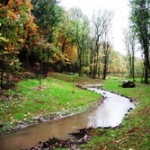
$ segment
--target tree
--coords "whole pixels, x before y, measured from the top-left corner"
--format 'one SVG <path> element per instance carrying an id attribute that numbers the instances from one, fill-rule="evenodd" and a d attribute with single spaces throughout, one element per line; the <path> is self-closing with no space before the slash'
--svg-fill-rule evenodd
<path id="1" fill-rule="evenodd" d="M 8 5 L 9 0 L 1 0 L 0 2 L 0 6 L 1 4 L 5 6 Z"/>
<path id="2" fill-rule="evenodd" d="M 9 83 L 9 79 L 10 73 L 13 73 L 15 69 L 15 66 L 17 66 L 17 62 L 19 62 L 17 58 L 17 56 L 20 51 L 26 44 L 27 39 L 33 37 L 36 30 L 36 25 L 34 24 L 33 17 L 31 14 L 32 5 L 31 4 L 28 0 L 23 1 L 19 0 L 21 1 L 13 0 L 15 1 L 10 0 L 9 3 L 6 1 L 2 1 L 2 3 L 0 5 L 0 52 L 0 63 L 3 64 L 0 69 L 1 69 L 1 88 L 3 85 L 4 74 L 7 74 L 8 78 L 7 82 L 8 81 Z"/>
<path id="3" fill-rule="evenodd" d="M 144 60 L 144 83 L 148 84 L 149 83 L 148 78 L 149 80 L 150 63 L 149 57 L 150 45 L 150 5 L 149 0 L 132 0 L 130 1 L 131 7 L 131 18 L 133 29 L 136 34 L 138 38 L 140 43 L 143 50 Z"/>
<path id="4" fill-rule="evenodd" d="M 91 71 L 90 71 L 93 78 L 96 78 L 96 76 L 98 72 L 99 69 L 100 71 L 100 60 L 99 58 L 100 48 L 102 40 L 102 39 L 104 35 L 108 30 L 110 27 L 111 22 L 110 22 L 112 18 L 112 13 L 106 10 L 104 11 L 99 11 L 97 15 L 93 16 L 92 22 L 93 26 L 92 27 L 94 30 L 92 34 L 93 38 L 93 41 L 94 43 L 90 45 L 94 47 L 91 47 Z"/>
<path id="5" fill-rule="evenodd" d="M 32 47 L 31 53 L 29 57 L 30 62 L 33 64 L 33 69 L 35 74 L 38 79 L 39 76 L 46 77 L 47 77 L 48 71 L 48 70 L 53 67 L 51 66 L 58 62 L 62 62 L 62 55 L 59 50 L 55 48 L 52 44 L 45 42 L 47 41 L 41 40 L 41 41 L 37 43 L 35 47 Z"/>
<path id="6" fill-rule="evenodd" d="M 66 61 L 65 62 L 67 63 L 64 63 L 60 64 L 61 69 L 62 73 L 63 71 L 67 72 L 78 71 L 75 68 L 73 69 L 75 63 L 77 59 L 77 47 L 74 40 L 74 27 L 68 17 L 66 16 L 61 24 L 61 25 L 58 30 L 58 34 L 56 47 L 60 50 L 64 57 Z"/>
<path id="7" fill-rule="evenodd" d="M 120 75 L 122 76 L 126 73 L 127 69 L 127 67 L 126 69 L 127 63 L 125 57 L 126 56 L 124 56 L 118 52 L 117 52 L 113 50 L 110 51 L 109 59 L 109 63 L 108 70 L 109 74 L 115 75 L 116 76 L 120 76 Z"/>
<path id="8" fill-rule="evenodd" d="M 58 5 L 58 1 L 56 0 L 45 0 L 39 1 L 35 0 L 31 0 L 32 4 L 34 5 L 34 9 L 32 11 L 33 15 L 35 16 L 37 25 L 39 26 L 40 34 L 44 36 L 45 40 L 51 44 L 56 42 L 57 41 L 56 38 L 57 36 L 56 32 L 58 27 L 63 20 L 64 18 L 64 10 Z"/>
<path id="9" fill-rule="evenodd" d="M 109 58 L 110 51 L 112 48 L 112 47 L 107 39 L 107 37 L 104 42 L 102 44 L 103 60 L 103 75 L 102 79 L 105 80 L 106 78 L 108 68 Z"/>
<path id="10" fill-rule="evenodd" d="M 47 66 L 48 67 L 55 68 L 55 70 L 60 71 L 65 62 L 65 59 L 67 60 L 66 62 L 68 62 L 67 57 L 64 56 L 66 55 L 63 55 L 64 48 L 67 48 L 63 45 L 65 45 L 65 40 L 62 42 L 64 42 L 62 47 L 60 46 L 62 37 L 65 39 L 69 39 L 66 37 L 64 37 L 62 36 L 65 31 L 61 31 L 62 25 L 64 21 L 66 18 L 65 17 L 66 13 L 63 8 L 58 5 L 59 2 L 56 0 L 44 0 L 40 1 L 34 0 L 31 1 L 34 6 L 34 8 L 32 12 L 34 15 L 36 19 L 36 22 L 39 27 L 39 31 L 41 39 L 42 40 L 37 43 L 37 48 L 33 48 L 37 50 L 37 54 L 36 55 L 34 50 L 34 54 L 40 58 L 43 54 L 41 53 L 45 53 L 44 56 L 47 52 L 48 57 L 48 61 L 54 62 L 52 63 L 47 63 L 42 60 L 41 65 L 42 62 L 46 63 L 45 66 L 47 69 L 45 70 L 48 70 Z M 55 56 L 57 57 L 52 57 L 52 55 L 48 56 L 50 55 L 48 54 L 53 54 L 54 52 L 56 53 Z M 46 45 L 48 46 L 46 49 Z M 59 57 L 56 56 L 60 55 L 59 56 Z M 56 60 L 53 59 L 55 58 Z M 45 47 L 44 45 L 45 43 Z"/>
<path id="11" fill-rule="evenodd" d="M 87 48 L 88 42 L 87 43 L 88 39 L 90 30 L 89 27 L 89 22 L 87 16 L 83 15 L 82 11 L 80 9 L 76 8 L 72 8 L 69 12 L 69 16 L 72 23 L 74 29 L 74 33 L 73 34 L 75 35 L 71 35 L 75 38 L 73 39 L 77 47 L 78 55 L 78 60 L 79 76 L 82 76 L 83 72 L 82 73 L 83 69 L 84 61 L 85 56 L 87 56 L 87 52 L 88 46 Z"/>
<path id="12" fill-rule="evenodd" d="M 125 46 L 127 51 L 128 66 L 129 70 L 129 77 L 132 77 L 133 81 L 135 81 L 135 46 L 136 42 L 135 35 L 131 29 L 127 30 L 125 30 L 124 35 Z"/>

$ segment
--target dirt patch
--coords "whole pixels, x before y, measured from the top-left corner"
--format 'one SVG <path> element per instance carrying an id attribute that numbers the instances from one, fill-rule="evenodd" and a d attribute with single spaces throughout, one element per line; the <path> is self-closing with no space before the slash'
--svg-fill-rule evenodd
<path id="1" fill-rule="evenodd" d="M 43 86 L 40 86 L 32 88 L 34 90 L 42 91 L 48 88 L 49 87 Z"/>
<path id="2" fill-rule="evenodd" d="M 148 114 L 150 114 L 150 107 L 145 107 L 144 109 L 140 110 L 139 115 L 143 115 L 141 116 Z"/>
<path id="3" fill-rule="evenodd" d="M 70 150 L 77 150 L 79 145 L 84 144 L 85 144 L 90 141 L 91 137 L 90 134 L 91 128 L 84 128 L 79 130 L 75 133 L 70 133 L 69 135 L 70 137 L 66 140 L 61 140 L 55 137 L 50 139 L 46 141 L 40 141 L 37 147 L 32 147 L 27 150 L 34 150 L 36 149 L 41 150 L 45 149 L 52 150 L 58 148 L 66 148 Z"/>

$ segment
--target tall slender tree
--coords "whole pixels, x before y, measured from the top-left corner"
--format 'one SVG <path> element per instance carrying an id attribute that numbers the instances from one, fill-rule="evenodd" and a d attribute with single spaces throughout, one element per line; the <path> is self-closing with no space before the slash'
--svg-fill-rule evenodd
<path id="1" fill-rule="evenodd" d="M 102 48 L 103 58 L 103 74 L 102 79 L 105 80 L 107 75 L 109 60 L 110 50 L 111 52 L 112 47 L 110 43 L 107 39 L 107 36 L 105 40 L 102 44 Z"/>
<path id="2" fill-rule="evenodd" d="M 70 19 L 74 28 L 74 41 L 77 47 L 78 55 L 78 67 L 79 76 L 82 76 L 82 72 L 84 63 L 83 60 L 84 62 L 84 57 L 85 57 L 87 53 L 86 53 L 88 48 L 87 47 L 87 42 L 89 35 L 90 30 L 89 26 L 89 22 L 87 16 L 83 15 L 82 11 L 80 9 L 76 8 L 72 8 L 69 13 L 70 15 Z"/>
<path id="3" fill-rule="evenodd" d="M 150 49 L 150 1 L 148 0 L 132 0 L 130 1 L 131 7 L 131 18 L 132 24 L 134 31 L 136 34 L 138 38 L 142 48 L 144 57 L 144 83 L 148 84 L 149 82 L 150 63 L 149 57 Z"/>
<path id="4" fill-rule="evenodd" d="M 90 71 L 93 78 L 96 78 L 98 71 L 98 70 L 100 67 L 100 59 L 99 55 L 100 53 L 100 49 L 101 43 L 103 39 L 102 39 L 107 30 L 111 27 L 110 26 L 112 17 L 112 13 L 106 10 L 102 11 L 100 11 L 96 14 L 98 15 L 94 15 L 92 21 L 92 25 L 93 23 L 92 27 L 94 30 L 92 34 L 94 40 L 92 41 L 95 42 L 91 45 L 93 45 L 93 49 L 92 47 L 91 52 L 92 50 L 91 55 L 92 55 L 91 58 L 91 65 L 92 63 L 91 71 Z"/>
<path id="5" fill-rule="evenodd" d="M 134 82 L 135 80 L 135 52 L 136 38 L 135 34 L 131 28 L 129 30 L 125 30 L 124 33 L 124 39 L 125 45 L 127 52 L 128 65 L 129 71 L 129 78 L 130 76 L 133 80 Z"/>

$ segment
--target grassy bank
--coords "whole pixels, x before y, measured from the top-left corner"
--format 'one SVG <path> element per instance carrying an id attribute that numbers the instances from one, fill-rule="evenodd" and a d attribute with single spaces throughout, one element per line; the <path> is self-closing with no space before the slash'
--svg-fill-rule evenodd
<path id="1" fill-rule="evenodd" d="M 14 123 L 20 120 L 24 120 L 23 121 L 39 114 L 43 114 L 61 112 L 73 109 L 77 110 L 81 110 L 88 107 L 93 103 L 99 99 L 100 99 L 100 95 L 95 93 L 77 88 L 73 85 L 78 84 L 83 84 L 98 83 L 103 84 L 103 88 L 109 91 L 124 95 L 131 98 L 136 105 L 136 109 L 133 110 L 130 115 L 126 116 L 122 123 L 121 127 L 110 129 L 92 129 L 89 134 L 90 134 L 92 138 L 88 144 L 82 145 L 81 144 L 80 149 L 87 150 L 137 150 L 150 150 L 150 118 L 150 85 L 141 84 L 137 80 L 135 88 L 124 88 L 120 87 L 122 78 L 118 78 L 112 77 L 107 80 L 103 81 L 99 80 L 100 79 L 93 80 L 86 77 L 79 78 L 77 75 L 72 75 L 58 74 L 54 74 L 50 74 L 49 78 L 42 80 L 42 84 L 37 80 L 28 80 L 18 83 L 17 88 L 9 91 L 4 92 L 4 94 L 0 101 L 0 118 L 5 124 Z"/>
<path id="2" fill-rule="evenodd" d="M 50 77 L 41 81 L 32 79 L 33 80 L 28 80 L 22 81 L 18 83 L 16 88 L 4 92 L 0 99 L 0 120 L 4 126 L 11 124 L 16 124 L 16 123 L 21 121 L 25 122 L 29 120 L 32 120 L 33 117 L 39 115 L 54 114 L 58 112 L 63 112 L 67 111 L 69 114 L 69 109 L 71 113 L 72 112 L 78 112 L 83 111 L 92 105 L 96 101 L 101 99 L 101 95 L 88 91 L 77 88 L 74 84 L 72 76 L 61 75 L 62 79 L 60 80 L 56 75 L 56 78 L 52 77 Z M 66 82 L 63 80 L 67 80 L 71 82 Z M 0 128 L 1 131 L 4 128 Z"/>
<path id="3" fill-rule="evenodd" d="M 141 84 L 140 82 L 136 82 L 136 87 L 134 88 L 124 88 L 120 87 L 121 83 L 121 82 L 120 78 L 109 78 L 108 80 L 104 81 L 103 82 L 103 88 L 116 93 L 122 94 L 129 97 L 133 99 L 137 107 L 132 112 L 128 117 L 127 115 L 123 121 L 122 125 L 123 126 L 118 128 L 112 129 L 98 129 L 94 130 L 90 133 L 93 138 L 92 139 L 87 145 L 81 146 L 81 149 L 89 150 L 87 149 L 98 150 L 106 149 L 111 150 L 141 150 L 149 150 L 150 148 L 150 85 Z"/>

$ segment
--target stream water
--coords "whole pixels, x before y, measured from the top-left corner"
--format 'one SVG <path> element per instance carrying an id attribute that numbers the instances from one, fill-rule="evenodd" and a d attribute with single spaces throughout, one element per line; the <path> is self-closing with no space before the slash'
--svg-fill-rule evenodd
<path id="1" fill-rule="evenodd" d="M 105 98 L 104 102 L 94 110 L 83 113 L 78 114 L 59 120 L 52 121 L 28 127 L 17 132 L 5 135 L 0 135 L 0 150 L 16 150 L 28 148 L 35 146 L 37 146 L 39 141 L 44 141 L 49 139 L 47 138 L 57 137 L 61 139 L 65 139 L 68 137 L 68 133 L 74 132 L 78 129 L 84 128 L 87 127 L 114 127 L 120 125 L 124 117 L 129 111 L 130 110 L 135 108 L 135 105 L 128 99 L 119 95 L 117 95 L 113 93 L 94 88 L 89 88 L 89 90 L 102 94 Z"/>

